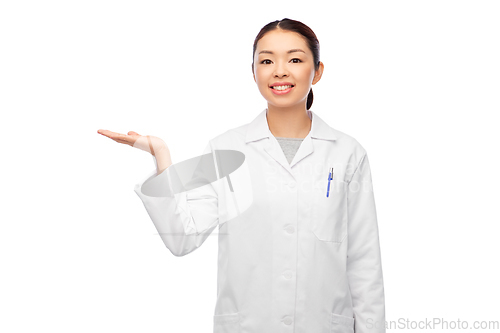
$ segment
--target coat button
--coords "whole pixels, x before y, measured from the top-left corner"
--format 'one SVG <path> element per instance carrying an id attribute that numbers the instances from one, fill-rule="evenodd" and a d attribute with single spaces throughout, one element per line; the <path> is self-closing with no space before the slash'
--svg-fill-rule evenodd
<path id="1" fill-rule="evenodd" d="M 286 271 L 283 275 L 286 279 L 291 279 L 292 277 L 292 273 L 290 271 Z"/>
<path id="2" fill-rule="evenodd" d="M 283 320 L 284 324 L 289 325 L 291 324 L 293 320 L 292 319 L 291 317 L 287 317 Z"/>
<path id="3" fill-rule="evenodd" d="M 286 230 L 287 232 L 287 233 L 291 234 L 294 233 L 295 229 L 293 226 L 288 226 Z"/>
<path id="4" fill-rule="evenodd" d="M 288 185 L 290 188 L 294 188 L 296 186 L 296 182 L 294 181 L 292 181 L 288 183 Z"/>

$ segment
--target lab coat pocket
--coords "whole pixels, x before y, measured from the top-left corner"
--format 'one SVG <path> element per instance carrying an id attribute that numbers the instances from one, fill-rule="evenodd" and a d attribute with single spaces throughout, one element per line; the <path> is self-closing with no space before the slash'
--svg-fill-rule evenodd
<path id="1" fill-rule="evenodd" d="M 353 333 L 354 331 L 354 318 L 341 315 L 334 313 L 332 313 L 332 328 L 331 332 L 334 333 Z"/>
<path id="2" fill-rule="evenodd" d="M 240 333 L 241 331 L 239 313 L 235 313 L 231 314 L 215 315 L 214 317 L 214 333 Z"/>
<path id="3" fill-rule="evenodd" d="M 323 181 L 317 183 L 314 189 L 312 199 L 312 230 L 318 239 L 328 242 L 342 243 L 347 235 L 347 209 L 346 182 L 342 180 L 338 180 L 334 177 L 330 183 L 330 187 L 327 198 L 327 182 Z"/>

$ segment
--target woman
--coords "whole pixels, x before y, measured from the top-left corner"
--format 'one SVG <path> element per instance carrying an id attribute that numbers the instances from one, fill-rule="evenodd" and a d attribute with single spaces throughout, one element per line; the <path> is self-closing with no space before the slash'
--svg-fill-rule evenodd
<path id="1" fill-rule="evenodd" d="M 324 66 L 319 60 L 319 43 L 313 31 L 301 22 L 285 19 L 265 25 L 254 40 L 252 69 L 254 80 L 269 106 L 251 122 L 230 130 L 210 140 L 205 152 L 214 155 L 213 165 L 217 165 L 217 153 L 223 150 L 241 152 L 245 157 L 243 165 L 224 181 L 218 173 L 216 180 L 190 190 L 174 191 L 173 180 L 179 178 L 173 168 L 168 148 L 161 139 L 130 132 L 126 135 L 100 130 L 102 134 L 118 142 L 128 144 L 150 152 L 157 158 L 157 172 L 135 188 L 164 242 L 174 255 L 183 256 L 198 248 L 215 228 L 219 225 L 218 294 L 214 318 L 214 332 L 304 332 L 311 333 L 344 332 L 385 332 L 385 304 L 377 222 L 368 157 L 365 150 L 354 138 L 327 125 L 316 113 L 309 110 L 313 102 L 312 86 L 321 80 Z"/>

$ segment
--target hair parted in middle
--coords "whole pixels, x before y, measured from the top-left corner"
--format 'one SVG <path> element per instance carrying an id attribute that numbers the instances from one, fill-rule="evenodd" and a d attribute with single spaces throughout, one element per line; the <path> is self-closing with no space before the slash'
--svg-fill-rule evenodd
<path id="1" fill-rule="evenodd" d="M 282 19 L 271 22 L 265 25 L 260 31 L 256 37 L 253 46 L 253 54 L 252 58 L 254 59 L 256 49 L 258 41 L 268 32 L 281 29 L 287 31 L 295 32 L 299 34 L 305 38 L 307 44 L 313 55 L 315 70 L 319 70 L 320 58 L 320 45 L 318 40 L 314 32 L 306 25 L 302 22 L 286 18 Z M 312 105 L 313 101 L 313 93 L 311 87 L 307 98 L 306 109 L 309 110 Z M 252 73 L 254 69 L 254 60 L 252 60 Z"/>

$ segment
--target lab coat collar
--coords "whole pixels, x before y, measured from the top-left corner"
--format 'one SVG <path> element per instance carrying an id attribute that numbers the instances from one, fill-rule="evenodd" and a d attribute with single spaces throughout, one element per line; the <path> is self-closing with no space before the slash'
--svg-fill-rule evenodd
<path id="1" fill-rule="evenodd" d="M 308 110 L 308 116 L 312 119 L 311 130 L 302 142 L 291 163 L 288 162 L 277 140 L 270 131 L 267 120 L 267 114 L 268 110 L 266 107 L 248 126 L 246 136 L 246 143 L 259 140 L 265 138 L 270 138 L 264 146 L 265 151 L 274 159 L 295 178 L 295 175 L 292 169 L 293 166 L 306 157 L 314 152 L 314 145 L 312 139 L 331 140 L 336 140 L 337 137 L 332 128 L 313 112 Z"/>
<path id="2" fill-rule="evenodd" d="M 259 140 L 265 138 L 273 137 L 273 135 L 270 131 L 267 120 L 267 115 L 268 109 L 266 108 L 249 124 L 246 135 L 246 143 Z M 308 135 L 312 138 L 316 139 L 331 140 L 336 140 L 337 138 L 332 128 L 321 119 L 317 114 L 310 110 L 307 110 L 308 114 L 312 120 L 311 129 Z"/>

